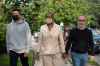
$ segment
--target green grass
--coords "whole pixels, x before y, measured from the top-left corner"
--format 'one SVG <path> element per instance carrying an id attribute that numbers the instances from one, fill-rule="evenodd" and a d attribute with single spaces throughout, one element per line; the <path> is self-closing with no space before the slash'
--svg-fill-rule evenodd
<path id="1" fill-rule="evenodd" d="M 9 66 L 9 59 L 7 55 L 0 55 L 0 66 Z"/>
<path id="2" fill-rule="evenodd" d="M 9 66 L 9 56 L 6 54 L 2 54 L 4 55 L 0 55 L 0 66 Z M 33 56 L 32 58 L 33 54 L 31 52 L 29 55 L 29 65 L 32 66 Z M 18 66 L 21 66 L 20 60 L 18 60 Z"/>
<path id="3" fill-rule="evenodd" d="M 89 61 L 89 64 L 92 65 L 96 66 L 100 66 L 100 65 L 99 65 L 94 61 Z"/>

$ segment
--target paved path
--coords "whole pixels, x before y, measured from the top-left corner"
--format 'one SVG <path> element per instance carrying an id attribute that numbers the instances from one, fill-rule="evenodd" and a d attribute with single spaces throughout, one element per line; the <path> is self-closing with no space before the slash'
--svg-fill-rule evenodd
<path id="1" fill-rule="evenodd" d="M 94 57 L 97 58 L 95 60 L 100 66 L 100 54 Z"/>

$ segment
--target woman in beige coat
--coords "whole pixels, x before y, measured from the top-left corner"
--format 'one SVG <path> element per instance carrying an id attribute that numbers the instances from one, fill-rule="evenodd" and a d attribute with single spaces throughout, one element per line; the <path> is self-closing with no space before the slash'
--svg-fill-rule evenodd
<path id="1" fill-rule="evenodd" d="M 60 26 L 55 23 L 54 22 L 51 14 L 49 14 L 46 19 L 46 24 L 42 26 L 41 27 L 40 32 L 39 43 L 40 47 L 39 54 L 39 59 L 36 61 L 35 66 L 64 66 L 64 65 L 63 56 L 62 58 L 64 51 L 65 53 L 65 49 L 63 37 L 62 33 L 60 29 Z"/>

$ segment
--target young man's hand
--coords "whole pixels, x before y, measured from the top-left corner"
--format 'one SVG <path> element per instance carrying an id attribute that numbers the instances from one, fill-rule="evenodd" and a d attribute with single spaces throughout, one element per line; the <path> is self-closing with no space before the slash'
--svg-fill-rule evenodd
<path id="1" fill-rule="evenodd" d="M 28 53 L 24 53 L 24 57 L 28 57 Z"/>

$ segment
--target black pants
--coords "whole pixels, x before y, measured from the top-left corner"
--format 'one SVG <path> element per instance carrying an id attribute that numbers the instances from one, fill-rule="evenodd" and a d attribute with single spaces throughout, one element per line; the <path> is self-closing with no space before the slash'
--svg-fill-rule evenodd
<path id="1" fill-rule="evenodd" d="M 20 58 L 22 65 L 23 66 L 29 66 L 28 61 L 28 57 L 24 57 L 24 53 L 17 53 L 13 51 L 10 51 L 9 55 L 10 57 L 10 66 L 17 66 L 18 58 Z"/>

